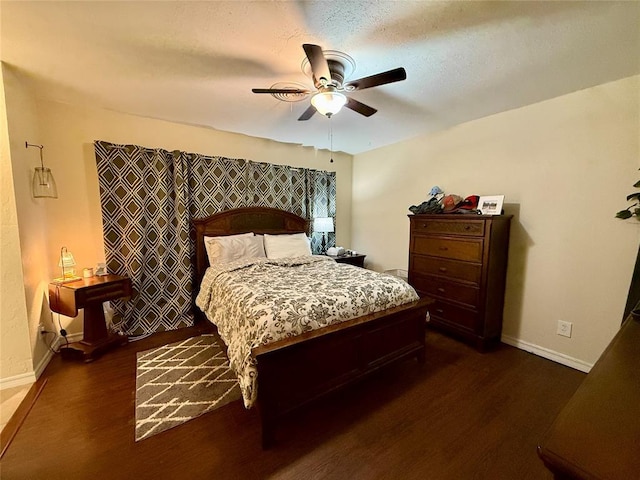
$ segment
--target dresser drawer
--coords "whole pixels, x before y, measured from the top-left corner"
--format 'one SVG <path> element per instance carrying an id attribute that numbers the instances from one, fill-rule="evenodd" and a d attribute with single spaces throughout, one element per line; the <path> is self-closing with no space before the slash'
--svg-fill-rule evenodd
<path id="1" fill-rule="evenodd" d="M 479 285 L 481 279 L 482 265 L 475 263 L 471 263 L 448 259 L 416 255 L 412 255 L 411 259 L 412 265 L 412 269 L 415 273 L 438 275 Z"/>
<path id="2" fill-rule="evenodd" d="M 482 261 L 483 243 L 483 239 L 457 239 L 415 235 L 417 236 L 412 236 L 412 245 L 411 252 L 417 254 L 429 255 L 439 257 L 458 260 L 480 262 Z"/>
<path id="3" fill-rule="evenodd" d="M 479 288 L 469 285 L 459 283 L 434 276 L 426 275 L 414 274 L 412 280 L 411 285 L 417 290 L 425 293 L 429 296 L 435 297 L 439 297 L 465 304 L 473 308 L 477 308 L 479 299 Z"/>
<path id="4" fill-rule="evenodd" d="M 131 287 L 131 283 L 129 279 L 125 279 L 120 281 L 94 285 L 85 289 L 79 290 L 76 293 L 76 300 L 79 308 L 83 308 L 87 303 L 94 302 L 104 302 L 112 299 L 131 296 L 132 292 Z"/>
<path id="5" fill-rule="evenodd" d="M 429 309 L 430 316 L 437 320 L 439 319 L 446 322 L 475 332 L 477 328 L 479 315 L 476 312 L 438 300 L 437 299 Z"/>
<path id="6" fill-rule="evenodd" d="M 478 219 L 446 220 L 413 218 L 411 223 L 414 233 L 419 234 L 423 233 L 430 234 L 462 235 L 467 236 L 484 236 L 485 228 L 485 224 L 484 220 Z"/>

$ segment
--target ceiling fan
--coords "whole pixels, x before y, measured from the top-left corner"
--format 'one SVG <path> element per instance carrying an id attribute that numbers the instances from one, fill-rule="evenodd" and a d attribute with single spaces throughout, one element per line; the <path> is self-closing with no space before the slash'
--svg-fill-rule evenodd
<path id="1" fill-rule="evenodd" d="M 305 99 L 309 94 L 313 94 L 310 105 L 297 120 L 301 121 L 308 120 L 318 111 L 329 118 L 344 106 L 366 117 L 373 115 L 377 110 L 352 98 L 346 96 L 343 92 L 352 92 L 404 80 L 406 79 L 406 72 L 404 68 L 398 68 L 355 80 L 343 81 L 355 70 L 355 63 L 352 58 L 342 52 L 334 51 L 323 51 L 320 46 L 312 44 L 302 44 L 307 58 L 303 61 L 302 69 L 312 77 L 315 87 L 315 91 L 298 84 L 277 83 L 270 88 L 253 88 L 252 92 L 258 94 L 270 94 L 279 100 L 291 102 Z"/>

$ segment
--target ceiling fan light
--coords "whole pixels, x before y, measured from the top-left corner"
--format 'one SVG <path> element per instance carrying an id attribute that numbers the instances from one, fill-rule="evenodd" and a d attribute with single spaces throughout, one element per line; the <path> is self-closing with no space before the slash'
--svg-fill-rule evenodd
<path id="1" fill-rule="evenodd" d="M 340 111 L 340 109 L 347 103 L 347 97 L 341 93 L 334 91 L 327 91 L 318 93 L 312 97 L 311 102 L 318 112 L 329 117 L 334 114 Z"/>

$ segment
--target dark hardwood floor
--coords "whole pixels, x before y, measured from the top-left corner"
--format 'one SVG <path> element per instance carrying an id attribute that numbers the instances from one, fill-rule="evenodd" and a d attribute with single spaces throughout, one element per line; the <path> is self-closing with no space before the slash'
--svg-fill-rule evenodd
<path id="1" fill-rule="evenodd" d="M 1 479 L 268 479 L 552 479 L 536 455 L 536 447 L 547 428 L 583 380 L 584 374 L 505 345 L 485 355 L 433 331 L 427 335 L 427 361 L 422 366 L 413 359 L 398 364 L 350 389 L 291 416 L 277 432 L 277 445 L 269 451 L 261 451 L 258 411 L 244 409 L 240 400 L 136 444 L 134 438 L 135 353 L 201 333 L 204 326 L 159 334 L 117 349 L 90 364 L 74 363 L 55 357 L 45 371 L 48 381 L 0 463 Z"/>

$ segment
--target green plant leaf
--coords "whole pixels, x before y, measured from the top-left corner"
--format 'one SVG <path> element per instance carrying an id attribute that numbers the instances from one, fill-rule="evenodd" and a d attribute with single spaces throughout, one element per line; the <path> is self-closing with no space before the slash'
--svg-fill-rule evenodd
<path id="1" fill-rule="evenodd" d="M 633 199 L 638 200 L 640 200 L 640 192 L 636 192 L 636 193 L 631 194 L 627 196 L 627 201 L 629 201 Z"/>
<path id="2" fill-rule="evenodd" d="M 622 219 L 626 219 L 630 218 L 633 214 L 628 210 L 622 210 L 616 213 L 616 218 Z"/>

